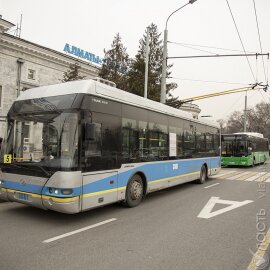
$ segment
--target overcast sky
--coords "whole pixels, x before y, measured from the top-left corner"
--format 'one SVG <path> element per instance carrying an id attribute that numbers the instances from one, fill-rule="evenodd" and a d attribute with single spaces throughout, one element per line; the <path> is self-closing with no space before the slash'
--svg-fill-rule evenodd
<path id="1" fill-rule="evenodd" d="M 138 49 L 139 40 L 150 23 L 155 23 L 162 34 L 162 39 L 166 20 L 170 13 L 185 4 L 188 0 L 169 0 L 165 1 L 155 0 L 116 0 L 101 0 L 97 1 L 81 0 L 74 1 L 68 0 L 0 0 L 0 12 L 3 18 L 16 24 L 20 19 L 20 14 L 23 14 L 21 38 L 28 40 L 62 52 L 66 42 L 102 57 L 104 48 L 109 49 L 115 34 L 119 32 L 130 56 L 134 57 Z M 192 5 L 189 5 L 172 16 L 168 23 L 168 40 L 172 42 L 190 44 L 237 50 L 243 50 L 229 10 L 226 0 L 199 0 Z M 242 57 L 230 57 L 228 58 L 177 59 L 168 61 L 174 64 L 172 68 L 172 81 L 177 82 L 178 87 L 173 93 L 181 98 L 186 98 L 204 94 L 242 87 L 255 81 L 246 59 Z M 228 0 L 243 42 L 246 51 L 260 53 L 260 46 L 256 23 L 253 0 Z M 221 118 L 225 119 L 235 110 L 242 110 L 244 106 L 244 93 L 206 99 L 195 103 L 199 105 L 202 110 L 201 115 L 211 115 L 216 119 Z M 263 51 L 267 53 L 270 51 L 270 0 L 255 0 Z M 227 51 L 204 47 L 194 47 L 210 53 L 187 48 L 171 42 L 168 46 L 168 56 L 199 55 L 213 53 L 227 54 L 238 53 L 237 51 Z M 255 80 L 265 83 L 265 77 L 261 58 L 251 57 L 249 59 Z M 269 93 L 256 91 L 248 93 L 248 105 L 252 106 L 261 101 L 269 101 Z M 267 73 L 268 61 L 265 57 L 265 68 Z M 222 82 L 224 83 L 215 83 L 210 81 Z"/>

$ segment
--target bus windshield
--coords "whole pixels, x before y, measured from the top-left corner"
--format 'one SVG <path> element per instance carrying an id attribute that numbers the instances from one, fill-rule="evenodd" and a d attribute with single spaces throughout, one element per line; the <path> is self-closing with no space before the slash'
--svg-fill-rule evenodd
<path id="1" fill-rule="evenodd" d="M 241 156 L 247 156 L 248 153 L 247 148 L 247 141 L 242 139 L 230 139 L 223 136 L 222 147 L 222 155 L 223 157 L 236 156 L 234 157 Z"/>
<path id="2" fill-rule="evenodd" d="M 9 122 L 8 134 L 3 152 L 5 154 L 12 154 L 13 161 L 10 166 L 30 166 L 40 167 L 50 173 L 59 170 L 73 170 L 77 168 L 78 156 L 78 120 L 77 113 L 71 112 L 61 112 L 53 111 L 51 112 L 44 112 L 36 114 L 34 113 L 13 115 Z"/>

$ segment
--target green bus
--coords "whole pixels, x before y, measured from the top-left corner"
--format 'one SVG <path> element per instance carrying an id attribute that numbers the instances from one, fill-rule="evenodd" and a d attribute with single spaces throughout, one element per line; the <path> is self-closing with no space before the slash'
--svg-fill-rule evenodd
<path id="1" fill-rule="evenodd" d="M 253 166 L 257 164 L 263 164 L 269 157 L 269 144 L 268 139 L 263 137 L 263 134 L 252 132 L 245 132 L 241 133 L 225 134 L 221 136 L 221 145 L 222 149 L 221 154 L 221 166 Z"/>

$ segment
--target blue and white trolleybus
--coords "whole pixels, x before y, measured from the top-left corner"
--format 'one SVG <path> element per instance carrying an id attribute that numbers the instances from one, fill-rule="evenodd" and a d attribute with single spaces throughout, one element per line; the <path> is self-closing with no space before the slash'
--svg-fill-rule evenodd
<path id="1" fill-rule="evenodd" d="M 114 202 L 122 202 L 129 207 L 137 206 L 148 193 L 190 181 L 204 183 L 208 176 L 215 174 L 220 168 L 220 132 L 218 126 L 212 123 L 195 119 L 188 113 L 132 94 L 94 80 L 83 80 L 35 88 L 24 91 L 13 104 L 8 114 L 8 128 L 1 152 L 0 173 L 0 199 L 65 213 L 76 213 Z"/>

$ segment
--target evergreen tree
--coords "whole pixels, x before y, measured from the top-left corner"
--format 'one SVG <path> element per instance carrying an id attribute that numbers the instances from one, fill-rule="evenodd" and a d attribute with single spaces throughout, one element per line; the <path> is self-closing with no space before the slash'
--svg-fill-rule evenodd
<path id="1" fill-rule="evenodd" d="M 162 69 L 163 49 L 162 42 L 163 42 L 160 38 L 161 33 L 159 33 L 156 25 L 152 23 L 149 27 L 149 44 L 150 50 L 149 54 L 148 75 L 148 98 L 159 102 L 160 100 L 161 81 Z M 142 39 L 139 42 L 139 50 L 131 64 L 130 69 L 128 73 L 128 84 L 127 91 L 131 92 L 138 95 L 143 96 L 144 90 L 145 66 L 145 52 L 147 33 L 147 29 Z M 171 91 L 177 87 L 177 83 L 169 83 L 166 87 L 169 100 L 177 99 L 172 97 Z M 171 72 L 168 70 L 173 66 L 168 64 L 167 69 L 167 79 Z"/>
<path id="2" fill-rule="evenodd" d="M 81 80 L 85 78 L 85 76 L 80 76 L 79 73 L 80 65 L 78 63 L 74 63 L 69 65 L 69 69 L 68 70 L 64 72 L 62 82 L 66 82 L 70 81 Z"/>
<path id="3" fill-rule="evenodd" d="M 123 46 L 120 35 L 121 34 L 117 33 L 113 40 L 111 47 L 111 49 L 107 51 L 105 49 L 104 52 L 105 56 L 104 57 L 102 67 L 100 72 L 99 73 L 99 77 L 106 79 L 115 83 L 117 87 L 125 91 L 127 86 L 126 81 L 126 74 L 128 70 L 129 66 L 129 57 L 126 51 L 126 48 Z"/>

